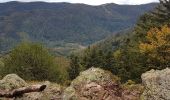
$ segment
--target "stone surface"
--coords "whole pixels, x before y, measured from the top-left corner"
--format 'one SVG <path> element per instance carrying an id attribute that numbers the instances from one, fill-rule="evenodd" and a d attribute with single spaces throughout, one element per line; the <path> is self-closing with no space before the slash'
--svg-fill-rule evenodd
<path id="1" fill-rule="evenodd" d="M 138 100 L 139 98 L 140 92 L 136 91 L 130 91 L 127 89 L 122 88 L 119 81 L 119 78 L 113 75 L 109 72 L 101 69 L 99 68 L 91 68 L 81 73 L 80 74 L 76 79 L 72 81 L 71 85 L 64 91 L 63 100 Z"/>
<path id="2" fill-rule="evenodd" d="M 17 100 L 62 100 L 62 94 L 63 90 L 62 86 L 59 85 L 55 83 L 52 83 L 48 81 L 40 83 L 37 84 L 43 84 L 47 85 L 47 87 L 44 91 L 40 92 L 29 93 L 25 94 L 21 97 L 18 97 L 14 99 Z"/>
<path id="3" fill-rule="evenodd" d="M 139 99 L 141 92 L 138 88 L 140 86 L 135 85 L 131 85 L 133 84 L 133 82 L 129 82 L 129 83 L 124 85 L 124 86 L 120 84 L 119 78 L 114 75 L 113 75 L 108 71 L 103 70 L 99 68 L 92 68 L 80 73 L 80 74 L 76 79 L 71 82 L 70 86 L 65 89 L 65 88 L 55 83 L 48 82 L 48 81 L 45 82 L 31 83 L 29 81 L 29 85 L 36 84 L 43 84 L 47 85 L 47 88 L 43 91 L 41 92 L 27 93 L 19 97 L 13 98 L 15 100 L 139 100 Z M 18 88 L 25 86 L 28 86 L 28 84 L 22 79 L 16 75 L 14 74 L 10 74 L 6 76 L 0 81 L 2 83 L 0 86 L 5 90 L 10 90 Z M 6 100 L 8 99 L 0 98 L 0 100 Z"/>
<path id="4" fill-rule="evenodd" d="M 19 76 L 15 74 L 10 74 L 6 75 L 1 81 L 0 79 L 0 89 L 3 90 L 8 90 L 6 91 L 11 90 L 22 87 L 27 86 L 27 83 L 21 78 Z"/>
<path id="5" fill-rule="evenodd" d="M 145 87 L 145 89 L 141 97 L 142 100 L 170 100 L 170 70 L 168 67 L 167 69 L 161 70 L 152 70 L 147 72 L 143 74 L 142 74 L 141 78 L 142 76 L 142 81 Z"/>
<path id="6" fill-rule="evenodd" d="M 17 75 L 15 74 L 10 74 L 6 75 L 1 81 L 0 79 L 0 89 L 5 91 L 13 91 L 11 90 L 23 87 L 33 84 L 43 84 L 47 85 L 47 87 L 44 91 L 40 92 L 37 92 L 27 93 L 22 96 L 14 98 L 9 99 L 5 98 L 0 98 L 0 100 L 62 100 L 63 87 L 55 83 L 51 83 L 47 81 L 46 82 L 36 83 L 31 83 L 27 84 L 24 80 Z"/>
<path id="7" fill-rule="evenodd" d="M 80 74 L 76 79 L 72 81 L 70 87 L 67 88 L 64 92 L 63 98 L 64 100 L 73 99 L 77 99 L 94 100 L 100 97 L 98 96 L 100 95 L 104 95 L 103 90 L 104 92 L 104 88 L 101 86 L 99 85 L 106 85 L 104 84 L 108 83 L 116 85 L 119 84 L 119 78 L 111 74 L 110 72 L 102 70 L 103 69 L 97 68 L 91 68 L 85 71 L 80 73 Z M 100 93 L 101 92 L 103 93 Z"/>

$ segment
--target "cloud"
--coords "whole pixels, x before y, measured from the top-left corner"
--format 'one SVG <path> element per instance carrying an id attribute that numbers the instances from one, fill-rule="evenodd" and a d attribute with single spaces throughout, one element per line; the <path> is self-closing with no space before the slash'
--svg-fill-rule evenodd
<path id="1" fill-rule="evenodd" d="M 136 1 L 132 0 L 122 0 L 125 1 L 121 3 L 130 4 L 142 4 L 154 2 L 158 2 L 158 0 L 134 0 Z"/>
<path id="2" fill-rule="evenodd" d="M 158 2 L 158 0 L 70 0 L 70 2 L 77 3 L 83 3 L 81 2 L 88 4 L 97 5 L 107 3 L 111 3 L 124 4 L 142 4 L 154 2 Z"/>
<path id="3" fill-rule="evenodd" d="M 79 3 L 83 3 L 93 5 L 98 5 L 107 3 L 111 3 L 124 4 L 134 4 L 132 5 L 139 4 L 143 4 L 153 2 L 157 2 L 160 0 L 18 0 L 21 1 L 26 2 L 35 1 L 39 1 L 54 2 L 64 2 Z M 4 2 L 11 1 L 13 0 L 0 0 L 0 2 Z"/>

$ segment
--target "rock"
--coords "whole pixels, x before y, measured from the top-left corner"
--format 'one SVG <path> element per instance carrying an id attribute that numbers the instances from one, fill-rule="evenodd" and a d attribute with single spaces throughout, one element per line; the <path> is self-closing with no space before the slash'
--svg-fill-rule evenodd
<path id="1" fill-rule="evenodd" d="M 112 73 L 108 71 L 103 70 L 99 68 L 91 68 L 85 71 L 80 73 L 80 74 L 76 79 L 71 82 L 71 86 L 75 86 L 80 84 L 83 83 L 96 82 L 100 83 L 99 82 L 101 83 L 104 82 L 108 82 L 112 81 L 111 82 L 119 84 L 119 80 L 121 80 L 116 76 L 112 75 Z"/>
<path id="2" fill-rule="evenodd" d="M 23 95 L 23 96 L 15 98 L 15 100 L 63 100 L 61 99 L 62 97 L 63 90 L 62 86 L 59 85 L 55 83 L 52 83 L 48 81 L 40 83 L 37 84 L 43 84 L 47 85 L 47 87 L 44 91 L 40 92 L 28 93 Z"/>
<path id="3" fill-rule="evenodd" d="M 19 100 L 139 100 L 139 98 L 141 93 L 135 86 L 137 85 L 133 85 L 133 82 L 129 81 L 129 83 L 125 86 L 126 88 L 122 87 L 124 86 L 120 84 L 119 78 L 114 75 L 113 75 L 108 71 L 103 70 L 99 68 L 92 68 L 80 73 L 80 74 L 76 79 L 71 82 L 70 86 L 65 89 L 65 88 L 55 83 L 47 82 L 49 81 L 36 83 L 41 85 L 42 84 L 47 86 L 47 87 L 44 91 L 40 92 L 28 93 L 22 95 L 22 96 L 14 98 L 12 99 Z M 8 90 L 10 90 L 18 88 L 25 86 L 28 86 L 26 82 L 16 75 L 14 74 L 10 74 L 6 76 L 0 81 L 0 83 L 1 89 Z M 29 83 L 30 86 L 33 83 Z M 7 99 L 2 99 L 0 98 L 1 100 L 5 100 Z"/>
<path id="4" fill-rule="evenodd" d="M 10 74 L 6 75 L 1 81 L 0 79 L 0 89 L 3 90 L 11 90 L 22 87 L 27 86 L 27 83 L 21 78 L 17 75 L 15 74 Z"/>
<path id="5" fill-rule="evenodd" d="M 110 90 L 116 87 L 117 88 L 118 83 L 119 85 L 119 78 L 113 75 L 109 72 L 101 69 L 99 68 L 91 68 L 85 71 L 80 73 L 80 74 L 76 79 L 72 81 L 70 87 L 67 88 L 64 92 L 63 99 L 66 100 L 72 99 L 85 100 L 98 100 L 102 98 L 101 96 L 104 96 L 105 91 L 106 91 L 105 89 L 110 86 L 114 86 Z M 109 95 L 108 92 L 107 95 Z"/>
<path id="6" fill-rule="evenodd" d="M 62 100 L 62 96 L 64 88 L 63 86 L 59 85 L 56 83 L 49 83 L 51 84 L 47 85 L 47 89 L 44 89 L 46 90 L 42 92 L 43 96 L 40 98 L 43 98 L 39 100 Z"/>
<path id="7" fill-rule="evenodd" d="M 120 84 L 119 79 L 119 78 L 113 75 L 109 72 L 101 69 L 99 68 L 91 68 L 81 73 L 80 74 L 76 79 L 72 81 L 71 85 L 67 88 L 65 89 L 63 97 L 63 100 L 137 100 L 139 99 L 139 95 L 140 93 L 133 91 L 133 92 L 126 90 L 123 89 Z"/>
<path id="8" fill-rule="evenodd" d="M 14 100 L 62 100 L 63 87 L 55 83 L 52 83 L 48 81 L 45 82 L 39 83 L 36 84 L 42 84 L 47 85 L 47 87 L 44 91 L 40 92 L 37 92 L 27 93 L 19 97 L 17 97 L 10 100 L 16 99 Z M 11 90 L 15 89 L 19 88 L 24 87 L 29 85 L 22 79 L 17 75 L 15 74 L 9 74 L 6 76 L 1 80 L 0 81 L 0 89 L 6 91 L 13 91 Z M 9 100 L 5 98 L 4 98 L 0 98 L 0 100 Z M 31 85 L 31 84 L 32 83 L 28 84 Z"/>
<path id="9" fill-rule="evenodd" d="M 161 70 L 152 70 L 147 72 L 143 74 L 142 74 L 141 78 L 142 76 L 142 81 L 145 87 L 145 89 L 141 97 L 142 100 L 170 100 L 170 70 L 168 67 L 167 69 Z"/>
<path id="10" fill-rule="evenodd" d="M 71 100 L 69 99 L 75 100 L 77 97 L 75 88 L 74 88 L 70 86 L 71 87 L 67 87 L 64 92 L 64 94 L 62 98 L 64 99 L 62 100 Z"/>
<path id="11" fill-rule="evenodd" d="M 125 84 L 124 86 L 123 84 L 122 98 L 121 96 L 122 100 L 140 100 L 140 95 L 142 94 L 143 90 L 143 86 L 140 84 L 130 84 L 132 85 Z"/>

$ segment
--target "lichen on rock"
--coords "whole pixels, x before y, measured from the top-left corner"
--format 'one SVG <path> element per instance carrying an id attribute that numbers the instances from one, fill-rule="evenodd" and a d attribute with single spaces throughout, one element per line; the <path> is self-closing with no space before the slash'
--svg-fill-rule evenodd
<path id="1" fill-rule="evenodd" d="M 77 78 L 72 81 L 70 86 L 64 91 L 63 99 L 66 100 L 72 99 L 76 100 L 83 99 L 88 100 L 92 100 L 93 98 L 93 100 L 101 98 L 100 96 L 104 95 L 104 93 L 105 89 L 103 87 L 107 85 L 110 86 L 108 85 L 112 86 L 110 85 L 115 85 L 116 88 L 119 83 L 119 78 L 113 75 L 108 71 L 103 70 L 99 68 L 93 68 L 93 67 L 89 69 L 80 73 L 80 74 Z"/>
<path id="2" fill-rule="evenodd" d="M 111 73 L 111 72 L 98 68 L 93 68 L 93 67 L 89 69 L 80 73 L 80 74 L 77 78 L 72 81 L 69 87 L 65 88 L 63 86 L 59 85 L 56 83 L 52 83 L 48 81 L 44 82 L 35 82 L 38 84 L 42 84 L 47 86 L 45 90 L 41 92 L 36 92 L 26 93 L 21 96 L 17 97 L 15 97 L 15 100 L 139 100 L 139 99 L 141 92 L 137 85 L 133 85 L 133 82 L 129 81 L 127 85 L 126 83 L 124 88 L 120 83 L 120 79 L 116 76 Z M 10 74 L 6 76 L 1 80 L 0 81 L 0 87 L 1 91 L 2 89 L 11 91 L 13 89 L 19 88 L 25 86 L 31 85 L 33 83 L 28 82 L 28 85 L 25 81 L 15 74 Z M 3 99 L 1 100 L 5 100 L 7 99 Z"/>
<path id="3" fill-rule="evenodd" d="M 71 86 L 75 86 L 82 83 L 97 82 L 107 82 L 111 81 L 115 83 L 119 83 L 120 79 L 116 76 L 111 73 L 111 72 L 103 70 L 104 69 L 97 68 L 93 68 L 93 67 L 85 71 L 81 72 L 79 76 L 71 82 Z"/>
<path id="4" fill-rule="evenodd" d="M 36 92 L 24 94 L 22 97 L 18 97 L 14 99 L 17 100 L 62 100 L 62 97 L 63 87 L 59 85 L 56 83 L 52 83 L 48 81 L 44 81 L 46 82 L 40 82 L 37 84 L 43 84 L 47 86 L 45 90 L 41 92 Z"/>
<path id="5" fill-rule="evenodd" d="M 27 86 L 27 83 L 21 78 L 17 75 L 15 74 L 10 74 L 6 75 L 1 81 L 0 79 L 0 89 L 3 90 L 11 90 L 22 87 Z"/>
<path id="6" fill-rule="evenodd" d="M 145 89 L 141 97 L 142 100 L 170 100 L 170 69 L 168 68 L 167 68 L 163 70 L 152 70 L 147 72 L 143 74 L 142 74 L 141 78 L 142 76 L 142 82 L 145 87 Z"/>
<path id="7" fill-rule="evenodd" d="M 35 92 L 23 94 L 22 96 L 16 97 L 15 96 L 15 100 L 62 100 L 62 94 L 63 90 L 64 90 L 62 86 L 61 86 L 56 83 L 52 83 L 48 81 L 44 82 L 40 82 L 36 84 L 43 84 L 47 86 L 47 87 L 44 91 L 40 92 Z M 0 90 L 3 91 L 12 91 L 13 89 L 17 89 L 23 87 L 31 85 L 31 83 L 27 84 L 24 80 L 17 75 L 15 74 L 10 74 L 6 75 L 1 81 L 0 79 Z M 7 100 L 9 99 L 4 98 L 0 98 L 0 100 Z"/>
<path id="8" fill-rule="evenodd" d="M 63 99 L 66 100 L 138 100 L 139 98 L 140 93 L 136 92 L 137 91 L 132 91 L 132 92 L 128 90 L 122 88 L 122 87 L 119 80 L 121 80 L 116 76 L 111 74 L 111 72 L 103 70 L 104 69 L 96 68 L 91 68 L 85 71 L 80 73 L 80 74 L 76 79 L 72 81 L 71 85 L 64 91 Z M 132 93 L 133 92 L 135 93 Z"/>

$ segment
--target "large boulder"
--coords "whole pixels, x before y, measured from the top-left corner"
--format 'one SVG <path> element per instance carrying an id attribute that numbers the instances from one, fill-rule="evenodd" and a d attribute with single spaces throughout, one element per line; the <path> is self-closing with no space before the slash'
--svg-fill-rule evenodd
<path id="1" fill-rule="evenodd" d="M 97 68 L 93 68 L 93 67 L 89 69 L 80 73 L 80 74 L 76 79 L 71 82 L 71 86 L 76 86 L 81 84 L 84 83 L 96 82 L 98 83 L 111 82 L 117 84 L 121 83 L 119 81 L 121 80 L 116 76 L 111 73 L 111 72 L 103 70 L 104 69 Z"/>
<path id="2" fill-rule="evenodd" d="M 63 100 L 138 100 L 139 94 L 140 93 L 136 93 L 138 92 L 132 93 L 132 92 L 128 90 L 124 90 L 121 86 L 119 80 L 119 78 L 113 75 L 108 71 L 103 70 L 99 68 L 91 68 L 81 73 L 80 74 L 76 79 L 72 81 L 71 85 L 64 91 Z"/>
<path id="3" fill-rule="evenodd" d="M 145 89 L 141 97 L 142 100 L 170 100 L 170 70 L 168 67 L 167 69 L 161 70 L 152 70 L 147 72 L 143 74 L 142 74 L 141 78 L 142 76 L 142 81 L 145 87 Z"/>
<path id="4" fill-rule="evenodd" d="M 114 87 L 114 89 L 117 88 L 116 90 L 119 90 L 119 86 L 118 88 L 119 83 L 119 78 L 113 75 L 109 72 L 101 69 L 99 68 L 91 68 L 89 69 L 85 71 L 80 73 L 80 74 L 76 79 L 72 81 L 70 87 L 67 88 L 64 92 L 63 99 L 66 100 L 74 99 L 77 100 L 101 100 L 103 98 L 111 98 L 111 94 L 110 96 L 109 93 L 107 93 L 105 95 L 106 90 L 107 87 L 111 92 Z M 119 91 L 115 91 L 118 93 L 115 95 L 119 95 Z M 104 96 L 106 95 L 109 95 L 105 97 Z M 111 87 L 113 87 L 112 88 L 108 88 Z"/>
<path id="5" fill-rule="evenodd" d="M 5 91 L 12 91 L 13 89 L 17 89 L 23 87 L 36 84 L 42 84 L 47 86 L 45 90 L 41 92 L 38 92 L 26 93 L 21 96 L 15 98 L 15 100 L 62 100 L 63 87 L 55 83 L 52 83 L 48 81 L 44 82 L 31 83 L 27 84 L 24 80 L 17 75 L 15 74 L 10 74 L 6 75 L 1 81 L 0 79 L 0 90 Z M 5 98 L 0 98 L 0 100 L 8 100 Z"/>
<path id="6" fill-rule="evenodd" d="M 0 79 L 0 89 L 3 90 L 7 90 L 5 91 L 11 90 L 22 87 L 27 86 L 27 83 L 21 78 L 17 75 L 15 74 L 10 74 L 6 75 L 1 81 Z"/>

